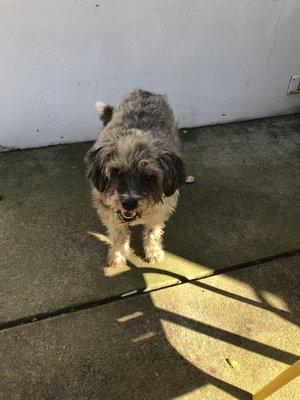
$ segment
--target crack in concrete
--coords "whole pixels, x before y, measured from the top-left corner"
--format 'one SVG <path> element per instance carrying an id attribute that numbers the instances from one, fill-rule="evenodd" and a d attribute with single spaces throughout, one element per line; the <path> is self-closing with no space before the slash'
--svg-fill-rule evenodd
<path id="1" fill-rule="evenodd" d="M 131 293 L 127 295 L 122 294 L 112 297 L 106 299 L 89 301 L 84 303 L 73 305 L 47 312 L 33 315 L 2 323 L 0 323 L 0 331 L 17 327 L 56 317 L 74 313 L 110 303 L 113 303 L 117 301 L 124 300 L 124 298 L 134 297 L 140 295 L 144 295 L 156 291 L 183 284 L 190 283 L 218 275 L 239 270 L 250 267 L 268 263 L 277 260 L 296 256 L 300 254 L 300 249 L 293 250 L 270 256 L 244 262 L 218 269 L 214 271 L 202 278 L 189 279 L 180 275 L 177 276 L 178 282 L 167 285 L 157 288 L 148 290 L 147 292 L 142 289 Z"/>
<path id="2" fill-rule="evenodd" d="M 249 77 L 246 82 L 244 88 L 243 92 L 241 105 L 240 110 L 242 111 L 244 108 L 246 96 L 246 91 L 247 93 L 248 86 L 252 78 L 250 77 Z"/>
<path id="3" fill-rule="evenodd" d="M 277 38 L 278 34 L 278 30 L 280 22 L 284 9 L 286 2 L 286 0 L 283 0 L 283 4 L 282 4 L 281 8 L 276 25 L 275 26 L 273 43 L 270 51 L 267 57 L 267 66 L 269 74 L 270 74 L 271 70 L 270 69 L 270 63 L 273 52 L 276 46 Z"/>

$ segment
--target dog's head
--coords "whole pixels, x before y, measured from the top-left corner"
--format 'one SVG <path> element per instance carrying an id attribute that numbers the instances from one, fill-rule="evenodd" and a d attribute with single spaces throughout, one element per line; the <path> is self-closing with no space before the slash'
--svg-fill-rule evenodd
<path id="1" fill-rule="evenodd" d="M 131 222 L 141 215 L 150 207 L 175 193 L 184 180 L 184 163 L 178 152 L 166 143 L 145 132 L 130 130 L 127 134 L 121 134 L 118 138 L 114 137 L 98 140 L 86 156 L 87 170 L 87 175 L 93 185 L 102 195 L 104 203 L 119 215 L 122 222 Z"/>

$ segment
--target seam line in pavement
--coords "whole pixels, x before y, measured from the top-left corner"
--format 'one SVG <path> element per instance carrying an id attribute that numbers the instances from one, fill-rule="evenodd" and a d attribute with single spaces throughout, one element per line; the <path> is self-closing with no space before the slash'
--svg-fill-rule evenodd
<path id="1" fill-rule="evenodd" d="M 88 301 L 86 302 L 57 309 L 52 311 L 37 314 L 2 323 L 0 323 L 0 331 L 20 326 L 22 326 L 36 322 L 64 315 L 74 313 L 125 299 L 145 294 L 175 286 L 195 281 L 206 279 L 210 277 L 247 268 L 252 266 L 256 266 L 260 264 L 263 264 L 280 259 L 292 257 L 300 254 L 300 249 L 298 249 L 278 254 L 249 261 L 218 269 L 213 271 L 209 274 L 201 278 L 188 279 L 183 276 L 179 278 L 178 282 L 167 285 L 157 288 L 151 289 L 147 291 L 141 289 L 129 294 L 121 294 L 105 299 Z"/>

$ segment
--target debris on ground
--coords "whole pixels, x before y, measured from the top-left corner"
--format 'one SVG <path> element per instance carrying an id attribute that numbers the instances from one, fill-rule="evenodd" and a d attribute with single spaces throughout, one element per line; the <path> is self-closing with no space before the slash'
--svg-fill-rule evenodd
<path id="1" fill-rule="evenodd" d="M 232 359 L 228 358 L 225 359 L 227 363 L 231 368 L 235 370 L 239 369 L 240 366 L 238 362 Z"/>
<path id="2" fill-rule="evenodd" d="M 186 176 L 185 179 L 185 183 L 191 184 L 189 183 L 194 183 L 195 179 L 193 176 Z"/>

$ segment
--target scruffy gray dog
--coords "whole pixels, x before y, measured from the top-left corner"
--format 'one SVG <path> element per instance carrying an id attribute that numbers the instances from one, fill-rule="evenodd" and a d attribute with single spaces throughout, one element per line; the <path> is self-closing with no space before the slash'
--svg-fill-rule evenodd
<path id="1" fill-rule="evenodd" d="M 180 151 L 180 142 L 172 111 L 166 100 L 163 96 L 140 90 L 136 90 L 123 100 L 114 108 L 102 102 L 97 102 L 95 106 L 104 125 L 97 140 L 87 154 L 85 159 L 87 166 L 87 175 L 91 183 L 93 203 L 102 222 L 107 228 L 111 243 L 108 257 L 109 265 L 116 267 L 124 265 L 126 261 L 126 256 L 130 250 L 130 235 L 129 226 L 144 224 L 143 242 L 147 261 L 153 263 L 162 261 L 164 257 L 162 238 L 165 223 L 175 208 L 179 194 L 178 189 L 184 182 L 184 166 Z"/>

